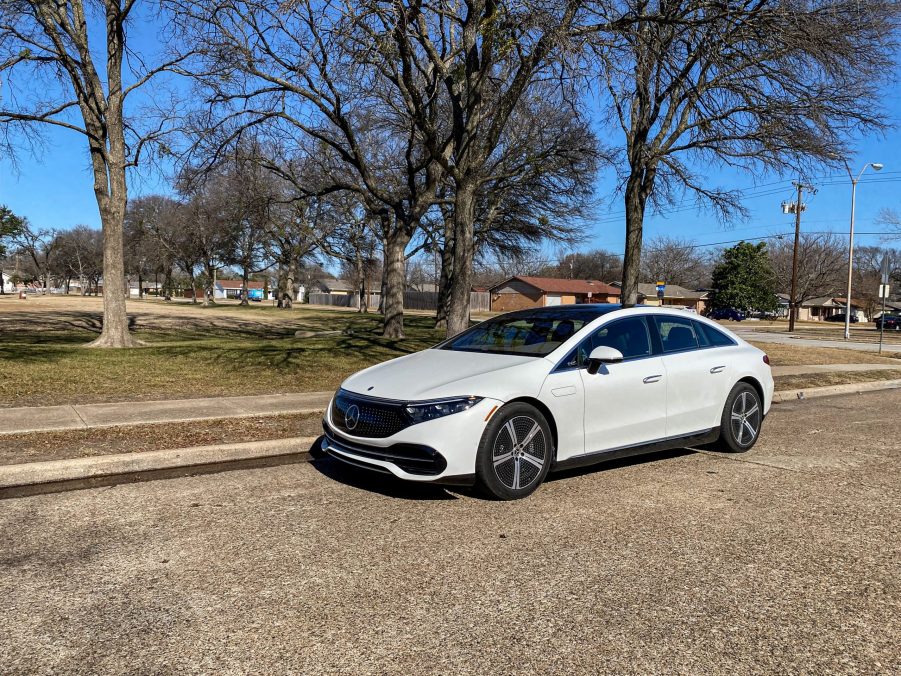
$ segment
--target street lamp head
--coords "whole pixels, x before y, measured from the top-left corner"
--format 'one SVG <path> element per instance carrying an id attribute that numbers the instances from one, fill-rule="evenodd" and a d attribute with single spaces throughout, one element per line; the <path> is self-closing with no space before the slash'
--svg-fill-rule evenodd
<path id="1" fill-rule="evenodd" d="M 882 170 L 884 165 L 881 163 L 871 163 L 870 165 L 875 171 L 879 171 Z"/>

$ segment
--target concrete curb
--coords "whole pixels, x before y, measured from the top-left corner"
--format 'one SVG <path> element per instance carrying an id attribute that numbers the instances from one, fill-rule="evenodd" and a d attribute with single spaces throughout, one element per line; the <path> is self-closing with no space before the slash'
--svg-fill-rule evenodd
<path id="1" fill-rule="evenodd" d="M 773 402 L 778 403 L 810 398 L 869 392 L 901 388 L 901 379 L 875 381 L 810 388 L 794 390 L 778 391 L 774 393 Z"/>
<path id="2" fill-rule="evenodd" d="M 296 437 L 283 439 L 111 455 L 0 466 L 0 499 L 110 485 L 163 478 L 308 461 L 312 458 L 310 451 L 318 437 Z"/>

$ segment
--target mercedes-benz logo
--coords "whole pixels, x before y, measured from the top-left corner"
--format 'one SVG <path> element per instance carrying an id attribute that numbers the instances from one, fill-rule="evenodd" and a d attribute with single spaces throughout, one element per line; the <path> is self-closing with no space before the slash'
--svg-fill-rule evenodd
<path id="1" fill-rule="evenodd" d="M 360 415 L 360 411 L 358 406 L 356 404 L 349 406 L 345 413 L 345 420 L 347 429 L 351 430 L 355 429 L 359 422 Z"/>

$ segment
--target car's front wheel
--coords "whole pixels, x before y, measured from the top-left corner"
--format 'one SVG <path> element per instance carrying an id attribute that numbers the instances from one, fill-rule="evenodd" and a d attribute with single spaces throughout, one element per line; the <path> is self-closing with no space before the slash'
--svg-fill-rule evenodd
<path id="1" fill-rule="evenodd" d="M 722 416 L 719 445 L 723 450 L 731 452 L 744 452 L 749 450 L 756 442 L 759 436 L 763 419 L 763 405 L 757 390 L 747 382 L 739 382 L 732 390 L 726 402 Z"/>
<path id="2" fill-rule="evenodd" d="M 535 407 L 523 402 L 515 402 L 504 406 L 493 415 L 482 436 L 476 458 L 476 473 L 479 486 L 490 497 L 502 500 L 511 500 L 525 497 L 534 492 L 547 475 L 553 456 L 553 441 L 549 426 L 544 416 Z"/>

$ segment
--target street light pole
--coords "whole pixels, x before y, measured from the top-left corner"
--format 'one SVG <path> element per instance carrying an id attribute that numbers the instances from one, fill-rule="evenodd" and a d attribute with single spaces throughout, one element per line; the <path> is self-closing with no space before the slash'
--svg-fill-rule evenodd
<path id="1" fill-rule="evenodd" d="M 853 259 L 854 229 L 855 219 L 856 187 L 861 177 L 868 167 L 872 167 L 875 171 L 879 171 L 883 168 L 883 164 L 879 163 L 867 163 L 861 170 L 855 179 L 851 173 L 849 165 L 845 161 L 845 166 L 852 183 L 851 213 L 850 224 L 848 271 L 846 304 L 845 323 L 844 340 L 850 340 L 851 295 L 852 291 Z"/>

